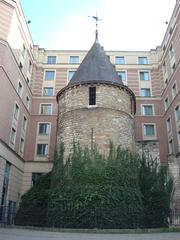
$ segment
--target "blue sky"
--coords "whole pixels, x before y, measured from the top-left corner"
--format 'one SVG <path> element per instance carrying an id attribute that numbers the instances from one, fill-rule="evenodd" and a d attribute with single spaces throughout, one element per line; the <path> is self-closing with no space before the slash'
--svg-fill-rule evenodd
<path id="1" fill-rule="evenodd" d="M 161 44 L 167 26 L 164 22 L 169 20 L 175 5 L 176 0 L 20 0 L 27 20 L 31 20 L 29 27 L 35 44 L 48 49 L 69 49 L 86 50 L 90 48 L 94 40 L 95 22 L 87 16 L 95 15 L 97 11 L 99 16 L 102 20 L 99 24 L 99 35 L 100 43 L 104 46 L 106 50 L 148 50 Z"/>

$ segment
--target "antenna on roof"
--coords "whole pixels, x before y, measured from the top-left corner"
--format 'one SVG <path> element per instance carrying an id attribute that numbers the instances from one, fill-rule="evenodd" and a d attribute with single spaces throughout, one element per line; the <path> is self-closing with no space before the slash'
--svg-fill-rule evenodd
<path id="1" fill-rule="evenodd" d="M 98 21 L 103 20 L 101 19 L 97 16 L 97 14 L 96 12 L 96 16 L 87 16 L 89 17 L 96 20 L 96 26 L 95 37 L 95 41 L 98 42 Z"/>

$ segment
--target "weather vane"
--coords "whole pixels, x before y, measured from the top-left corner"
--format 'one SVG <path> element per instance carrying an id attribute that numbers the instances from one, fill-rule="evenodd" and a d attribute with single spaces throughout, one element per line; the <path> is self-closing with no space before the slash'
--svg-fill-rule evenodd
<path id="1" fill-rule="evenodd" d="M 96 20 L 96 27 L 95 36 L 95 40 L 98 41 L 98 22 L 103 19 L 100 19 L 97 15 L 97 14 L 96 12 L 96 16 L 89 16 L 87 17 L 91 17 L 91 18 Z"/>

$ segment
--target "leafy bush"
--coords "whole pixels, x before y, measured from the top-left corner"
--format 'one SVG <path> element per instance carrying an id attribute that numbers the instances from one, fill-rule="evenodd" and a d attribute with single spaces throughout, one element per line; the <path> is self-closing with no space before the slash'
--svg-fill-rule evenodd
<path id="1" fill-rule="evenodd" d="M 110 144 L 109 156 L 106 157 L 98 152 L 96 148 L 89 150 L 88 148 L 82 149 L 78 144 L 74 144 L 73 152 L 69 155 L 67 159 L 64 158 L 64 147 L 62 143 L 59 149 L 55 153 L 53 170 L 50 174 L 43 176 L 33 188 L 23 196 L 16 219 L 16 224 L 24 225 L 45 226 L 73 228 L 126 228 L 149 227 L 158 227 L 167 226 L 167 221 L 169 214 L 170 197 L 173 183 L 168 171 L 167 167 L 159 166 L 156 161 L 144 156 L 141 159 L 138 155 L 120 148 L 114 149 L 112 144 Z"/>

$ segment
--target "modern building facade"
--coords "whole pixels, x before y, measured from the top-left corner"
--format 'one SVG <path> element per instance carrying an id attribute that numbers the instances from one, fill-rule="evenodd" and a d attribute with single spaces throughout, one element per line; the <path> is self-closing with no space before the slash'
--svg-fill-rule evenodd
<path id="1" fill-rule="evenodd" d="M 19 0 L 0 0 L 0 85 L 2 90 L 0 96 L 0 205 L 8 205 L 14 207 L 19 203 L 21 195 L 27 191 L 34 183 L 39 176 L 50 171 L 53 163 L 53 154 L 56 142 L 57 124 L 58 106 L 56 98 L 57 93 L 67 86 L 80 64 L 86 56 L 87 51 L 55 50 L 46 50 L 34 44 L 22 9 Z M 123 82 L 136 96 L 135 135 L 134 135 L 136 148 L 139 152 L 148 151 L 154 156 L 158 156 L 162 164 L 169 164 L 175 178 L 176 185 L 175 197 L 177 206 L 180 198 L 180 91 L 180 0 L 177 0 L 172 16 L 170 20 L 161 46 L 149 51 L 105 51 L 119 76 L 119 83 Z"/>

